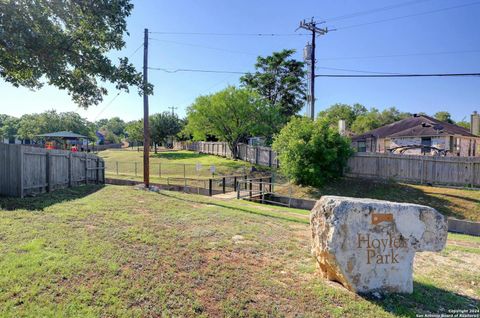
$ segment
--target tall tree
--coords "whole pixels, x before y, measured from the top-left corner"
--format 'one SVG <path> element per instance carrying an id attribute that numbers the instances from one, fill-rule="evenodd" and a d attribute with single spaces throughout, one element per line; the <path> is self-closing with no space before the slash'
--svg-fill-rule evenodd
<path id="1" fill-rule="evenodd" d="M 227 142 L 235 158 L 237 154 L 237 146 L 239 142 L 247 140 L 246 138 L 259 132 L 267 125 L 265 119 L 269 110 L 266 104 L 256 93 L 246 89 L 240 89 L 230 86 L 225 89 L 217 93 L 210 95 L 198 97 L 192 105 L 187 109 L 188 120 L 187 131 L 191 133 L 195 140 L 204 140 L 207 135 L 214 135 L 220 139 Z"/>
<path id="2" fill-rule="evenodd" d="M 271 56 L 263 57 L 258 57 L 255 65 L 256 71 L 242 76 L 240 80 L 243 86 L 255 90 L 260 96 L 266 100 L 271 107 L 276 107 L 283 117 L 284 124 L 291 116 L 296 114 L 304 105 L 306 98 L 306 89 L 304 63 L 296 60 L 290 57 L 295 53 L 295 50 L 284 50 L 279 52 L 274 52 Z"/>
<path id="3" fill-rule="evenodd" d="M 142 92 L 142 76 L 126 58 L 120 58 L 116 65 L 105 54 L 111 50 L 119 50 L 126 46 L 122 36 L 127 33 L 126 19 L 131 13 L 133 6 L 129 0 L 78 1 L 24 0 L 9 1 L 4 0 L 0 2 L 0 77 L 14 85 L 37 89 L 46 83 L 67 91 L 78 105 L 85 108 L 100 103 L 107 92 L 106 88 L 99 85 L 98 81 L 115 83 L 117 89 L 128 91 L 130 85 L 138 86 Z M 146 91 L 150 92 L 151 86 Z"/>

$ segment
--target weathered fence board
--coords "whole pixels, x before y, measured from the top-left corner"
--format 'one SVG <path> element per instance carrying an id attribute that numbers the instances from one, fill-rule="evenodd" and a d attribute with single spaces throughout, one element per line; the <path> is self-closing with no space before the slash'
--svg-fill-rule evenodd
<path id="1" fill-rule="evenodd" d="M 346 170 L 346 175 L 356 177 L 365 177 L 403 181 L 427 184 L 439 184 L 461 186 L 469 186 L 476 187 L 480 186 L 480 158 L 472 157 L 443 157 L 421 156 L 403 155 L 372 153 L 355 153 L 348 161 L 348 166 Z"/>
<path id="2" fill-rule="evenodd" d="M 0 195 L 22 197 L 30 194 L 53 191 L 57 189 L 91 182 L 100 183 L 104 183 L 104 160 L 92 154 L 82 153 L 73 153 L 68 151 L 56 150 L 47 150 L 42 148 L 17 145 L 0 144 Z"/>
<path id="3" fill-rule="evenodd" d="M 476 187 L 480 186 L 480 158 L 474 157 L 444 157 L 404 155 L 380 153 L 355 153 L 348 161 L 348 165 L 345 171 L 346 176 L 385 179 L 426 184 L 427 183 L 460 186 L 469 186 Z M 237 159 L 255 164 L 272 167 L 279 167 L 276 153 L 267 147 L 259 147 L 239 144 L 237 154 Z M 176 149 L 184 149 L 227 157 L 231 157 L 231 152 L 226 143 L 222 142 L 196 142 L 192 143 L 175 143 Z M 223 153 L 214 150 L 222 146 L 226 149 Z"/>

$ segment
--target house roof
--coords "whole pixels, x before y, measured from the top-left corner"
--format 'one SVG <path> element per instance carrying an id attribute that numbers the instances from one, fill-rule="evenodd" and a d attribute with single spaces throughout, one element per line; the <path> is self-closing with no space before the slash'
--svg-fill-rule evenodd
<path id="1" fill-rule="evenodd" d="M 471 134 L 468 129 L 449 123 L 443 122 L 429 116 L 423 115 L 415 115 L 388 125 L 383 126 L 360 135 L 355 136 L 351 139 L 356 140 L 363 139 L 371 137 L 378 138 L 403 137 L 439 136 L 440 135 L 446 136 L 451 135 L 459 135 L 469 137 L 478 137 L 478 136 Z"/>
<path id="2" fill-rule="evenodd" d="M 71 138 L 75 139 L 80 138 L 86 138 L 88 137 L 78 134 L 68 131 L 59 131 L 61 132 L 56 132 L 43 134 L 37 135 L 37 137 L 41 137 L 60 138 Z"/>

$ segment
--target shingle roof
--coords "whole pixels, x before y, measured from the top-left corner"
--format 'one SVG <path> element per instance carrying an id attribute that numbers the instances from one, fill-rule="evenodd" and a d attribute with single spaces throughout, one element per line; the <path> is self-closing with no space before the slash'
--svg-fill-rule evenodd
<path id="1" fill-rule="evenodd" d="M 57 132 L 42 134 L 36 136 L 41 137 L 61 138 L 86 138 L 88 137 L 78 134 L 68 131 L 59 131 L 61 132 Z"/>
<path id="2" fill-rule="evenodd" d="M 479 137 L 470 133 L 468 129 L 452 124 L 440 121 L 429 116 L 423 115 L 418 115 L 409 117 L 391 124 L 383 126 L 360 135 L 355 136 L 351 139 L 356 140 L 372 137 L 378 138 L 397 137 L 427 136 L 448 135 L 458 135 L 470 137 Z"/>

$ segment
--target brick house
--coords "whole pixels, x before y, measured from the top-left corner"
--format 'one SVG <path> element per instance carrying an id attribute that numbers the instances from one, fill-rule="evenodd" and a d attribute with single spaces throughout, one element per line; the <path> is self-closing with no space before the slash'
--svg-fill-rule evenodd
<path id="1" fill-rule="evenodd" d="M 456 125 L 440 121 L 434 118 L 424 115 L 420 115 L 414 114 L 413 116 L 367 132 L 363 134 L 352 137 L 352 145 L 355 150 L 359 152 L 377 152 L 384 153 L 388 152 L 419 155 L 424 155 L 445 154 L 449 156 L 463 156 L 468 157 L 473 156 L 480 157 L 480 136 L 471 132 L 467 129 Z M 472 129 L 478 126 L 475 121 L 480 120 L 480 115 L 474 113 L 472 116 Z"/>

